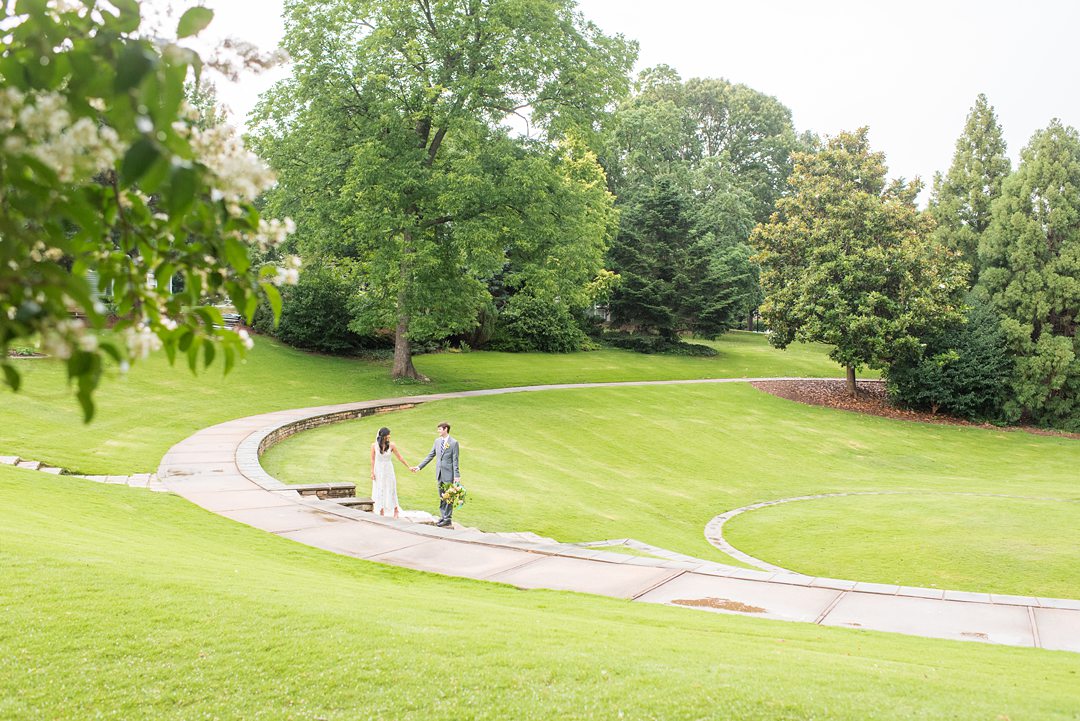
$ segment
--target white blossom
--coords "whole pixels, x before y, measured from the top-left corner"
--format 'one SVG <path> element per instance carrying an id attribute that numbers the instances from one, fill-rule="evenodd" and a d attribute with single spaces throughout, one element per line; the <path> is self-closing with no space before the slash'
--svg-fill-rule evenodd
<path id="1" fill-rule="evenodd" d="M 53 170 L 63 183 L 89 177 L 105 168 L 114 166 L 124 150 L 114 129 L 100 126 L 95 120 L 84 117 L 73 119 L 67 108 L 67 98 L 61 94 L 52 92 L 22 95 L 19 91 L 7 88 L 0 104 L 0 131 L 8 134 L 3 146 L 4 152 L 11 155 L 29 154 Z"/>
<path id="2" fill-rule="evenodd" d="M 150 353 L 160 349 L 162 345 L 161 341 L 158 337 L 149 327 L 144 324 L 140 324 L 137 329 L 128 329 L 125 340 L 129 351 L 132 356 L 138 358 L 144 358 L 148 357 Z"/>
<path id="3" fill-rule="evenodd" d="M 255 239 L 259 247 L 263 252 L 277 247 L 283 243 L 289 235 L 295 232 L 296 227 L 291 218 L 286 218 L 282 221 L 277 219 L 267 220 L 260 217 L 259 226 Z"/>
<path id="4" fill-rule="evenodd" d="M 81 350 L 88 352 L 94 352 L 98 350 L 99 342 L 97 335 L 89 333 L 79 337 L 79 346 Z"/>
<path id="5" fill-rule="evenodd" d="M 276 275 L 272 282 L 277 285 L 297 285 L 299 278 L 299 270 L 301 267 L 301 259 L 296 255 L 286 257 L 284 266 L 278 267 Z"/>
<path id="6" fill-rule="evenodd" d="M 236 331 L 242 343 L 247 350 L 251 350 L 254 346 L 254 341 L 251 337 L 249 333 L 246 329 L 240 329 Z"/>
<path id="7" fill-rule="evenodd" d="M 191 146 L 198 160 L 208 168 L 216 181 L 211 197 L 234 201 L 254 201 L 257 196 L 274 184 L 275 176 L 255 154 L 247 150 L 232 126 L 224 124 L 203 130 L 196 127 L 191 128 Z"/>

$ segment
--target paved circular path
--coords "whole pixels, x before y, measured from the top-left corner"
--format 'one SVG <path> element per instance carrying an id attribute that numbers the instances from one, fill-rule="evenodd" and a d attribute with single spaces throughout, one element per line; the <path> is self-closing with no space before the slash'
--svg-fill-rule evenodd
<path id="1" fill-rule="evenodd" d="M 646 558 L 569 545 L 420 525 L 361 512 L 327 500 L 314 500 L 269 476 L 258 463 L 258 455 L 287 430 L 317 426 L 432 401 L 509 393 L 588 388 L 784 380 L 791 378 L 757 378 L 546 385 L 425 395 L 274 412 L 239 419 L 204 429 L 172 447 L 162 460 L 156 475 L 168 489 L 218 514 L 306 544 L 350 556 L 437 573 L 502 582 L 520 587 L 579 591 L 647 602 L 673 604 L 786 620 L 897 632 L 937 638 L 968 640 L 1080 652 L 1080 601 L 949 591 L 810 577 L 781 571 L 752 570 L 701 561 Z"/>
<path id="2" fill-rule="evenodd" d="M 798 496 L 761 502 L 730 510 L 711 519 L 705 528 L 705 536 L 709 543 L 733 558 L 754 567 L 773 572 L 794 573 L 788 569 L 774 565 L 750 555 L 738 549 L 723 537 L 723 528 L 726 523 L 738 515 L 759 509 L 792 502 L 852 496 L 909 495 L 927 495 L 985 497 L 1021 500 L 1051 501 L 1065 503 L 1080 503 L 1078 500 L 1057 498 L 988 493 L 932 491 L 854 491 Z"/>

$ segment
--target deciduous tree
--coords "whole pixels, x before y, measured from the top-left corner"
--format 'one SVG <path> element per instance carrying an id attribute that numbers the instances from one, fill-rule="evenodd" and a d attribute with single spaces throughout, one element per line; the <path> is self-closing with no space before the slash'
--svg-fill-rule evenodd
<path id="1" fill-rule="evenodd" d="M 781 198 L 773 218 L 753 230 L 752 241 L 759 250 L 765 299 L 760 310 L 775 346 L 783 349 L 793 341 L 829 343 L 834 346 L 831 357 L 847 369 L 849 393 L 856 394 L 855 373 L 860 366 L 883 368 L 939 325 L 960 316 L 958 293 L 963 290 L 966 268 L 954 255 L 931 240 L 933 221 L 914 206 L 920 183 L 887 182 L 884 154 L 870 151 L 865 128 L 853 133 L 842 133 L 829 140 L 824 150 L 814 154 L 796 153 L 791 195 Z"/>
<path id="2" fill-rule="evenodd" d="M 596 194 L 596 161 L 583 149 L 567 143 L 555 154 L 552 145 L 572 132 L 587 138 L 601 110 L 624 92 L 636 47 L 619 36 L 608 37 L 582 18 L 573 0 L 330 0 L 316 4 L 287 1 L 285 46 L 295 61 L 294 74 L 265 95 L 256 114 L 258 144 L 281 174 L 282 183 L 270 198 L 271 207 L 294 211 L 302 229 L 298 243 L 313 242 L 323 251 L 357 258 L 366 276 L 354 321 L 357 331 L 391 327 L 395 337 L 394 377 L 419 377 L 411 361 L 410 339 L 469 331 L 489 296 L 487 280 L 503 268 L 518 243 L 543 245 L 553 252 L 545 257 L 534 249 L 521 252 L 536 268 L 581 262 L 588 272 L 568 272 L 565 277 L 594 276 L 602 268 L 591 246 L 605 246 L 614 221 L 608 197 Z M 513 137 L 504 121 L 517 113 L 539 134 L 532 141 Z M 541 273 L 536 284 L 552 282 L 553 273 Z"/>

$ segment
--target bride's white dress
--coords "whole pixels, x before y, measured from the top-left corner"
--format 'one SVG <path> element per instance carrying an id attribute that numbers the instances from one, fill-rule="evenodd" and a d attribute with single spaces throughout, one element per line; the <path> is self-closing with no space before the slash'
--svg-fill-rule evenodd
<path id="1" fill-rule="evenodd" d="M 392 514 L 394 509 L 398 507 L 398 500 L 395 470 L 392 464 L 392 451 L 381 452 L 376 448 L 375 462 L 374 466 L 375 474 L 372 491 L 372 498 L 374 502 L 374 512 Z"/>

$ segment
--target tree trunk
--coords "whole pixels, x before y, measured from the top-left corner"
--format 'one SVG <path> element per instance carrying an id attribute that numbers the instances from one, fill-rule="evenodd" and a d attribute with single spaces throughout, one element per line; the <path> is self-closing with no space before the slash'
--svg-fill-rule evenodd
<path id="1" fill-rule="evenodd" d="M 755 311 L 750 309 L 747 316 L 747 323 L 746 330 L 752 332 L 755 330 L 754 325 L 754 317 Z"/>
<path id="2" fill-rule="evenodd" d="M 397 322 L 395 330 L 395 339 L 394 358 L 391 375 L 395 379 L 407 379 L 427 381 L 429 379 L 418 372 L 413 364 L 410 344 L 408 339 L 409 317 L 406 307 L 406 290 L 408 278 L 406 264 L 403 258 L 399 266 L 400 284 L 397 297 Z M 405 246 L 407 251 L 411 244 L 411 232 L 405 231 Z"/>
<path id="3" fill-rule="evenodd" d="M 847 381 L 847 388 L 848 392 L 851 397 L 857 397 L 857 391 L 855 371 L 855 367 L 850 365 L 846 367 Z"/>
<path id="4" fill-rule="evenodd" d="M 392 370 L 392 379 L 410 379 L 428 381 L 427 377 L 419 373 L 414 366 L 411 355 L 411 347 L 407 336 L 408 324 L 408 316 L 399 310 L 398 320 L 395 332 L 395 339 L 394 358 Z"/>

